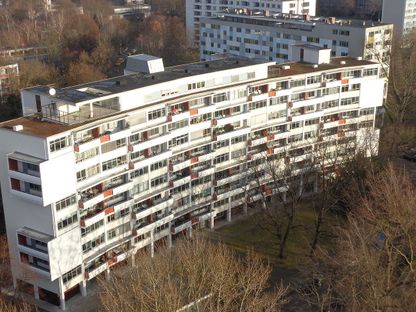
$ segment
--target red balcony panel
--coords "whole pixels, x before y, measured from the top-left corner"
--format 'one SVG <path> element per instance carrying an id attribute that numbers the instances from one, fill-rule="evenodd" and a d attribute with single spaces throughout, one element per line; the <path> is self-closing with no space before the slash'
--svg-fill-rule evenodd
<path id="1" fill-rule="evenodd" d="M 211 122 L 212 125 L 217 125 L 217 120 L 216 119 L 212 119 Z"/>
<path id="2" fill-rule="evenodd" d="M 104 135 L 100 137 L 100 141 L 101 143 L 108 142 L 110 139 L 110 135 Z"/>
<path id="3" fill-rule="evenodd" d="M 128 168 L 130 169 L 134 169 L 134 164 L 131 160 L 128 164 Z"/>
<path id="4" fill-rule="evenodd" d="M 339 125 L 343 125 L 346 124 L 346 120 L 344 119 L 340 119 L 339 121 Z"/>
<path id="5" fill-rule="evenodd" d="M 144 132 L 143 133 L 143 139 L 146 140 L 149 138 L 148 132 L 146 131 Z"/>
<path id="6" fill-rule="evenodd" d="M 98 138 L 100 134 L 100 131 L 98 127 L 91 130 L 92 134 L 92 135 L 94 138 Z"/>
<path id="7" fill-rule="evenodd" d="M 108 215 L 114 212 L 114 207 L 108 207 L 110 208 L 106 208 L 104 212 L 106 216 L 107 215 Z"/>
<path id="8" fill-rule="evenodd" d="M 167 122 L 171 122 L 172 120 L 172 115 L 170 112 L 167 116 Z"/>
<path id="9" fill-rule="evenodd" d="M 276 95 L 276 91 L 271 91 L 268 93 L 269 97 L 277 96 Z"/>
<path id="10" fill-rule="evenodd" d="M 145 150 L 144 154 L 146 158 L 149 158 L 150 156 L 151 151 L 149 148 Z"/>
<path id="11" fill-rule="evenodd" d="M 212 198 L 214 201 L 217 200 L 217 195 L 215 192 L 212 196 Z"/>
<path id="12" fill-rule="evenodd" d="M 197 158 L 199 157 L 193 157 L 191 160 L 191 164 L 197 163 L 199 159 Z"/>
<path id="13" fill-rule="evenodd" d="M 18 243 L 21 245 L 27 245 L 27 237 L 21 234 L 18 234 Z"/>
<path id="14" fill-rule="evenodd" d="M 271 141 L 274 140 L 274 135 L 268 135 L 267 137 L 267 141 Z"/>
<path id="15" fill-rule="evenodd" d="M 85 221 L 84 220 L 80 220 L 80 225 L 83 227 L 85 227 Z"/>
<path id="16" fill-rule="evenodd" d="M 199 220 L 197 219 L 199 218 L 193 217 L 191 220 L 192 225 L 197 224 Z"/>
<path id="17" fill-rule="evenodd" d="M 287 119 L 288 121 L 292 121 L 292 116 L 288 116 Z"/>
<path id="18" fill-rule="evenodd" d="M 20 191 L 20 180 L 16 180 L 18 179 L 11 178 L 11 187 L 13 190 L 17 190 Z"/>
<path id="19" fill-rule="evenodd" d="M 191 179 L 195 179 L 198 178 L 198 173 L 192 173 L 191 175 Z"/>
<path id="20" fill-rule="evenodd" d="M 341 82 L 341 84 L 348 84 L 349 82 L 349 80 L 347 79 L 342 79 Z"/>
<path id="21" fill-rule="evenodd" d="M 76 142 L 74 145 L 74 152 L 79 152 L 79 146 Z"/>
<path id="22" fill-rule="evenodd" d="M 174 182 L 173 181 L 169 181 L 169 187 L 174 187 Z"/>
<path id="23" fill-rule="evenodd" d="M 288 107 L 291 108 L 293 107 L 293 102 L 291 101 L 288 102 Z"/>
<path id="24" fill-rule="evenodd" d="M 20 252 L 20 261 L 23 263 L 29 263 L 29 257 L 26 253 Z"/>
<path id="25" fill-rule="evenodd" d="M 10 159 L 9 157 L 8 161 L 9 165 L 9 169 L 14 171 L 18 171 L 18 164 L 17 160 L 13 159 Z"/>
<path id="26" fill-rule="evenodd" d="M 129 144 L 128 146 L 128 150 L 129 152 L 133 152 L 133 145 Z"/>
<path id="27" fill-rule="evenodd" d="M 78 207 L 82 209 L 83 207 L 84 209 L 84 204 L 82 200 L 79 200 L 78 203 Z"/>
<path id="28" fill-rule="evenodd" d="M 190 112 L 190 116 L 193 116 L 198 115 L 198 109 L 190 109 L 189 112 Z"/>

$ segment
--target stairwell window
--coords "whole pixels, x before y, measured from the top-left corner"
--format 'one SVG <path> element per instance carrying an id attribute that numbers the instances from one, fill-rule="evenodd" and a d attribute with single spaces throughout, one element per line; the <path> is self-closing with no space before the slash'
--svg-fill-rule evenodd
<path id="1" fill-rule="evenodd" d="M 70 136 L 65 137 L 59 138 L 54 140 L 49 143 L 51 153 L 52 152 L 54 152 L 64 148 L 70 145 L 71 143 L 71 141 Z"/>

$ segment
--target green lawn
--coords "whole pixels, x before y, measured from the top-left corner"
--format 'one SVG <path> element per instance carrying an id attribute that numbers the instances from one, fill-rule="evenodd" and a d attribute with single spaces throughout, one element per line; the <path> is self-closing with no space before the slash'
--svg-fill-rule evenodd
<path id="1" fill-rule="evenodd" d="M 276 271 L 273 275 L 285 275 L 297 272 L 299 268 L 305 264 L 309 257 L 310 248 L 309 246 L 312 235 L 311 229 L 314 223 L 314 213 L 306 201 L 302 206 L 298 213 L 296 221 L 297 227 L 293 229 L 290 235 L 287 246 L 285 259 L 278 259 L 278 239 L 272 234 L 270 230 L 259 227 L 255 215 L 237 220 L 214 231 L 209 234 L 212 239 L 219 240 L 239 251 L 253 250 L 258 255 L 271 263 Z M 330 247 L 334 237 L 326 236 L 322 238 L 321 244 L 327 247 Z M 329 230 L 332 226 L 337 224 L 337 218 L 331 215 L 325 228 Z"/>

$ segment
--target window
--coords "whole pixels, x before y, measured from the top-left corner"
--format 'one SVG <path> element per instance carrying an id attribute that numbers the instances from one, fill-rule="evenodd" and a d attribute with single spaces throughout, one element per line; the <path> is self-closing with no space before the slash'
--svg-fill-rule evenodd
<path id="1" fill-rule="evenodd" d="M 102 226 L 104 225 L 104 221 L 102 220 L 99 221 L 85 228 L 81 228 L 81 236 L 85 236 L 90 233 L 96 230 Z"/>
<path id="2" fill-rule="evenodd" d="M 130 173 L 130 177 L 131 179 L 136 178 L 142 176 L 147 173 L 148 173 L 148 167 L 143 167 L 145 168 L 142 168 L 135 170 Z"/>
<path id="3" fill-rule="evenodd" d="M 246 154 L 246 149 L 244 148 L 242 149 L 240 149 L 232 152 L 231 155 L 231 159 L 235 159 L 237 158 L 244 157 Z"/>
<path id="4" fill-rule="evenodd" d="M 56 211 L 58 211 L 72 205 L 76 203 L 76 195 L 74 194 L 55 203 L 55 207 Z"/>
<path id="5" fill-rule="evenodd" d="M 225 154 L 220 155 L 216 157 L 215 156 L 214 163 L 214 164 L 218 164 L 222 162 L 228 161 L 229 159 L 229 154 L 227 153 L 223 153 Z"/>
<path id="6" fill-rule="evenodd" d="M 287 115 L 287 111 L 285 110 L 282 110 L 278 111 L 269 113 L 268 118 L 270 120 L 286 117 Z"/>
<path id="7" fill-rule="evenodd" d="M 217 94 L 213 96 L 213 103 L 217 103 L 221 102 L 226 101 L 229 99 L 229 92 L 225 92 L 223 93 Z"/>
<path id="8" fill-rule="evenodd" d="M 180 120 L 182 121 L 175 122 L 168 125 L 168 130 L 171 131 L 175 130 L 180 129 L 187 126 L 188 124 L 188 120 Z"/>
<path id="9" fill-rule="evenodd" d="M 299 80 L 294 80 L 290 81 L 290 87 L 292 88 L 296 87 L 305 86 L 305 79 L 297 79 Z"/>
<path id="10" fill-rule="evenodd" d="M 169 148 L 181 145 L 186 143 L 187 141 L 188 143 L 188 134 L 186 134 L 177 137 L 169 141 Z"/>
<path id="11" fill-rule="evenodd" d="M 103 243 L 105 242 L 105 237 L 104 233 L 102 234 L 96 238 L 82 245 L 83 253 L 85 253 L 99 246 Z"/>
<path id="12" fill-rule="evenodd" d="M 188 84 L 188 90 L 198 89 L 201 88 L 205 87 L 205 82 L 203 81 L 201 82 L 199 82 Z"/>
<path id="13" fill-rule="evenodd" d="M 59 230 L 63 229 L 72 224 L 77 222 L 78 220 L 78 218 L 77 213 L 74 213 L 73 215 L 63 220 L 59 221 L 57 225 L 58 225 L 58 230 Z"/>
<path id="14" fill-rule="evenodd" d="M 165 160 L 155 163 L 151 164 L 150 169 L 150 171 L 154 171 L 162 168 L 167 166 L 167 160 Z"/>
<path id="15" fill-rule="evenodd" d="M 68 137 L 64 137 L 54 140 L 49 143 L 51 153 L 52 152 L 54 152 L 66 147 L 67 146 L 69 146 L 71 141 L 69 135 Z"/>
<path id="16" fill-rule="evenodd" d="M 246 135 L 244 135 L 240 136 L 231 138 L 231 144 L 235 144 L 243 142 L 247 141 L 246 140 Z"/>
<path id="17" fill-rule="evenodd" d="M 150 120 L 154 120 L 160 118 L 164 116 L 166 116 L 166 109 L 164 108 L 160 108 L 162 109 L 155 110 L 148 113 L 148 119 Z"/>
<path id="18" fill-rule="evenodd" d="M 99 154 L 99 149 L 97 148 L 93 148 L 83 152 L 79 153 L 75 153 L 75 158 L 77 163 L 81 162 L 85 160 L 93 157 Z"/>
<path id="19" fill-rule="evenodd" d="M 374 76 L 378 75 L 378 69 L 376 68 L 371 68 L 369 69 L 364 69 L 363 74 L 364 77 L 369 76 Z"/>
<path id="20" fill-rule="evenodd" d="M 114 159 L 104 162 L 103 162 L 102 166 L 102 170 L 104 171 L 109 170 L 116 167 L 124 164 L 127 162 L 126 157 L 127 156 L 121 156 Z"/>
<path id="21" fill-rule="evenodd" d="M 66 273 L 62 276 L 63 283 L 67 283 L 68 282 L 82 273 L 82 269 L 81 266 L 79 266 Z"/>
<path id="22" fill-rule="evenodd" d="M 79 182 L 84 180 L 99 173 L 99 166 L 98 164 L 82 170 L 78 172 L 77 173 L 77 181 Z"/>
<path id="23" fill-rule="evenodd" d="M 269 105 L 271 106 L 281 104 L 287 103 L 288 99 L 288 96 L 280 96 L 282 97 L 271 98 L 270 101 Z"/>
<path id="24" fill-rule="evenodd" d="M 249 104 L 249 109 L 252 110 L 259 109 L 267 106 L 267 100 L 264 100 L 255 102 Z"/>
<path id="25" fill-rule="evenodd" d="M 342 106 L 349 105 L 358 104 L 359 102 L 359 97 L 351 97 L 353 98 L 349 98 L 341 99 L 341 104 Z"/>
<path id="26" fill-rule="evenodd" d="M 303 125 L 302 124 L 301 122 L 295 122 L 291 123 L 291 124 L 290 128 L 293 129 L 299 128 Z"/>
<path id="27" fill-rule="evenodd" d="M 163 174 L 165 175 L 162 175 L 151 180 L 151 184 L 150 182 L 152 188 L 156 187 L 167 182 L 168 180 L 167 174 Z"/>

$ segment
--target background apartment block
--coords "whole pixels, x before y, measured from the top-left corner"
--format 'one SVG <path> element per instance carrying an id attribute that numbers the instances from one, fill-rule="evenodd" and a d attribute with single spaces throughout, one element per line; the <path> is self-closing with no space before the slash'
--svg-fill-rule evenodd
<path id="1" fill-rule="evenodd" d="M 9 95 L 12 91 L 13 87 L 16 87 L 18 82 L 19 76 L 19 67 L 17 63 L 13 64 L 11 64 L 0 66 L 0 101 L 3 101 L 5 97 Z"/>
<path id="2" fill-rule="evenodd" d="M 261 176 L 261 186 L 253 184 L 252 170 L 258 168 L 259 172 L 267 159 L 272 158 L 282 164 L 291 163 L 299 173 L 304 169 L 311 151 L 317 146 L 328 144 L 328 152 L 335 153 L 337 144 L 348 143 L 368 149 L 363 140 L 371 133 L 372 152 L 377 151 L 379 130 L 375 128 L 375 110 L 382 105 L 385 80 L 380 77 L 380 64 L 344 57 L 332 59 L 330 63 L 317 65 L 302 63 L 278 66 L 274 62 L 236 58 L 177 66 L 149 74 L 139 73 L 57 90 L 41 86 L 22 90 L 23 117 L 0 124 L 0 174 L 8 240 L 11 256 L 14 285 L 32 291 L 35 297 L 65 306 L 65 301 L 78 292 L 86 294 L 88 282 L 102 273 L 108 278 L 112 267 L 124 262 L 139 250 L 147 247 L 150 257 L 162 240 L 170 246 L 175 236 L 192 233 L 192 227 L 214 226 L 217 219 L 224 218 L 231 221 L 232 214 L 247 212 L 248 203 L 260 198 L 263 191 L 268 197 L 281 190 L 276 190 L 268 175 Z M 304 55 L 314 63 L 319 63 L 319 55 Z"/>
<path id="3" fill-rule="evenodd" d="M 394 24 L 395 32 L 400 35 L 405 35 L 411 32 L 416 30 L 416 0 L 383 0 L 382 21 L 386 23 L 390 23 Z"/>
<path id="4" fill-rule="evenodd" d="M 252 58 L 261 58 L 281 63 L 296 60 L 299 56 L 294 54 L 293 47 L 301 43 L 315 45 L 327 49 L 331 49 L 331 57 L 349 56 L 356 57 L 362 57 L 368 60 L 383 60 L 388 64 L 392 41 L 393 25 L 355 20 L 341 20 L 333 18 L 327 18 L 317 17 L 313 18 L 297 17 L 291 17 L 280 14 L 272 16 L 241 14 L 233 13 L 224 13 L 218 17 L 201 19 L 201 37 L 200 48 L 201 60 L 209 60 L 213 58 L 212 54 L 225 53 Z"/>
<path id="5" fill-rule="evenodd" d="M 204 17 L 209 17 L 216 16 L 218 12 L 228 9 L 268 10 L 272 13 L 305 14 L 315 15 L 316 9 L 316 0 L 234 0 L 186 0 L 186 27 L 189 44 L 198 46 L 200 41 L 200 19 Z"/>

